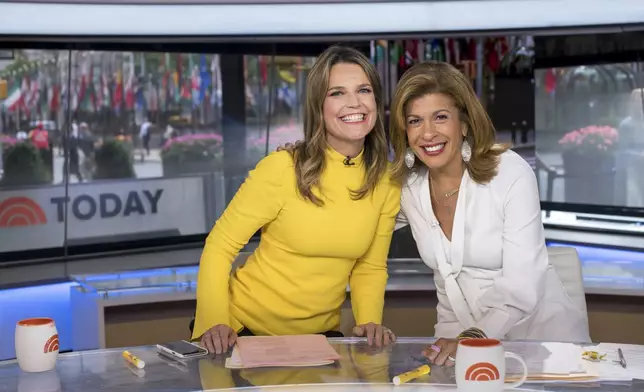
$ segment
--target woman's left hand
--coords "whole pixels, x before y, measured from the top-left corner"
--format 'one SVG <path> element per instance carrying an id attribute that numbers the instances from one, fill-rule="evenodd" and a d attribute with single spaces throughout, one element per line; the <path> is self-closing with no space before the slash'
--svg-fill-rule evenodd
<path id="1" fill-rule="evenodd" d="M 366 337 L 369 346 L 376 345 L 374 346 L 381 347 L 386 346 L 396 341 L 396 337 L 394 333 L 388 328 L 379 324 L 372 323 L 368 323 L 359 325 L 353 328 L 353 332 L 355 336 L 360 337 Z"/>
<path id="2" fill-rule="evenodd" d="M 431 363 L 441 366 L 444 365 L 449 366 L 453 366 L 454 364 L 456 353 L 458 346 L 458 339 L 448 339 L 440 338 L 432 345 L 423 351 L 423 355 L 428 358 Z"/>

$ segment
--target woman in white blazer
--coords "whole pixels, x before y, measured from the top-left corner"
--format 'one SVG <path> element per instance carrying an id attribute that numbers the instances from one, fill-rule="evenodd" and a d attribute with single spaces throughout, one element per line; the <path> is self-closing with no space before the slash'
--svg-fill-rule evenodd
<path id="1" fill-rule="evenodd" d="M 442 338 L 426 354 L 436 364 L 451 363 L 459 337 L 484 336 L 503 339 L 525 339 L 590 342 L 586 313 L 573 305 L 553 267 L 549 263 L 545 242 L 538 191 L 534 172 L 526 161 L 506 146 L 495 143 L 495 129 L 466 77 L 454 67 L 444 63 L 423 63 L 413 67 L 404 74 L 400 81 L 392 103 L 390 133 L 395 152 L 393 172 L 403 183 L 400 225 L 409 224 L 423 261 L 433 270 L 438 299 L 438 320 L 434 335 Z"/>

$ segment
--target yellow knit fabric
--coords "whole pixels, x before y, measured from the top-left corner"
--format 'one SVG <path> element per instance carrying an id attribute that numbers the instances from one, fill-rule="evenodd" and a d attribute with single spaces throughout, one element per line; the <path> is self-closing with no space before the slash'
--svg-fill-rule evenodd
<path id="1" fill-rule="evenodd" d="M 392 182 L 388 174 L 384 176 L 374 193 L 361 200 L 352 200 L 349 189 L 358 189 L 364 182 L 362 155 L 353 159 L 354 166 L 343 165 L 344 156 L 329 148 L 318 194 L 326 204 L 320 207 L 302 198 L 297 191 L 293 159 L 287 151 L 275 152 L 260 161 L 248 177 L 209 234 L 201 257 L 197 291 L 197 310 L 193 339 L 197 339 L 207 330 L 218 324 L 227 324 L 237 331 L 244 327 L 259 335 L 280 335 L 318 333 L 338 329 L 340 322 L 340 308 L 345 299 L 347 284 L 351 287 L 352 307 L 357 324 L 372 322 L 381 323 L 385 289 L 388 276 L 386 261 L 396 216 L 399 210 L 400 187 Z M 230 275 L 231 264 L 252 235 L 262 227 L 260 244 L 243 266 Z"/>

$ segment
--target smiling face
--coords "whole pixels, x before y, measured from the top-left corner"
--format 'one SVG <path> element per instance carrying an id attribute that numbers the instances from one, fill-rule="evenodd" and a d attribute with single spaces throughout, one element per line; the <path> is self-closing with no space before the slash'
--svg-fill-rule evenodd
<path id="1" fill-rule="evenodd" d="M 462 165 L 461 148 L 462 141 L 465 134 L 465 128 L 459 116 L 460 112 L 451 98 L 443 94 L 436 93 L 425 95 L 409 102 L 406 109 L 406 127 L 408 143 L 418 158 L 431 169 L 439 171 L 443 170 L 456 169 Z"/>
<path id="2" fill-rule="evenodd" d="M 365 138 L 374 128 L 377 115 L 377 105 L 372 85 L 362 67 L 356 64 L 348 63 L 338 63 L 331 68 L 326 95 L 323 105 L 323 113 L 327 142 L 331 147 L 344 155 L 351 155 L 355 151 L 361 150 Z"/>

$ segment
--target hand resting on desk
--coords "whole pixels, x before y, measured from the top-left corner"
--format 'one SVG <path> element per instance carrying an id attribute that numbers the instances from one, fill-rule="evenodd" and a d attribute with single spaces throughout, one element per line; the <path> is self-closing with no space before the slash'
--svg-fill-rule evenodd
<path id="1" fill-rule="evenodd" d="M 219 324 L 205 332 L 202 336 L 200 341 L 200 345 L 208 349 L 209 353 L 214 354 L 221 354 L 226 352 L 236 343 L 237 337 L 237 333 L 227 325 L 223 324 Z"/>
<path id="2" fill-rule="evenodd" d="M 458 339 L 451 339 L 439 338 L 434 344 L 423 351 L 423 355 L 433 364 L 441 366 L 444 365 L 449 366 L 453 366 L 455 362 L 448 358 L 455 358 L 458 345 Z"/>
<path id="3" fill-rule="evenodd" d="M 353 328 L 353 334 L 358 337 L 366 337 L 369 346 L 374 346 L 379 347 L 386 346 L 390 344 L 395 343 L 396 337 L 394 333 L 388 328 L 379 324 L 371 323 L 359 325 Z"/>

